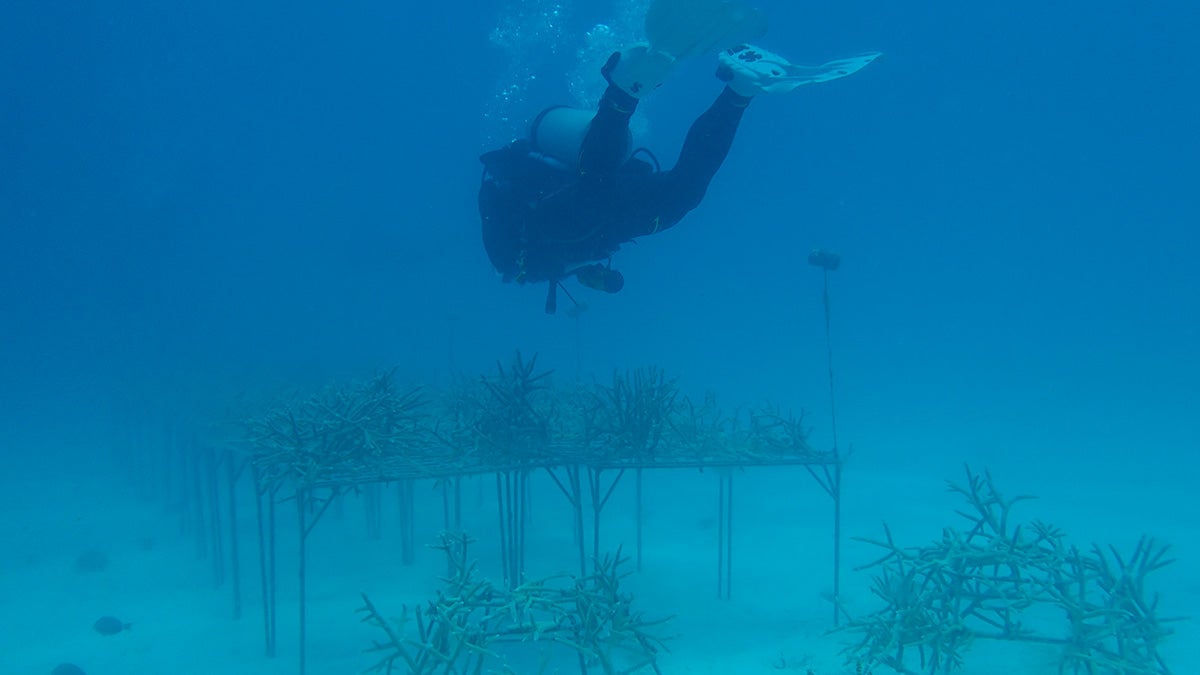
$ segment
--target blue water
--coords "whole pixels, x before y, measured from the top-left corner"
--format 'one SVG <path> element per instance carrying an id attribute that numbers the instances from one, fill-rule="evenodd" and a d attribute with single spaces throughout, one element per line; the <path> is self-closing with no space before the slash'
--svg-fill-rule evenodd
<path id="1" fill-rule="evenodd" d="M 206 413 L 248 391 L 314 386 L 395 365 L 404 381 L 446 384 L 454 373 L 480 373 L 519 350 L 571 377 L 604 377 L 613 369 L 658 364 L 690 391 L 714 390 L 732 404 L 770 400 L 812 411 L 815 442 L 830 445 L 821 274 L 805 262 L 810 248 L 836 249 L 845 262 L 831 277 L 832 339 L 841 440 L 863 465 L 925 467 L 934 485 L 964 462 L 1005 465 L 1043 495 L 1074 476 L 1124 491 L 1187 490 L 1200 464 L 1200 203 L 1199 4 L 1180 0 L 1147 3 L 925 2 L 760 3 L 773 25 L 761 44 L 806 64 L 873 49 L 885 56 L 854 77 L 753 102 L 733 149 L 702 205 L 674 229 L 626 247 L 614 261 L 628 281 L 616 297 L 570 288 L 589 308 L 576 318 L 543 314 L 544 288 L 501 284 L 481 249 L 476 201 L 481 153 L 510 138 L 546 103 L 573 102 L 585 33 L 601 21 L 628 32 L 617 3 L 482 2 L 451 8 L 440 3 L 215 2 L 6 3 L 0 14 L 0 451 L 14 462 L 58 451 L 69 457 L 119 426 L 114 412 L 147 398 Z M 708 60 L 683 67 L 644 107 L 645 142 L 670 164 L 691 121 L 720 89 Z M 1181 549 L 1200 555 L 1196 541 L 1176 541 Z M 1133 520 L 1152 530 L 1155 514 Z"/>

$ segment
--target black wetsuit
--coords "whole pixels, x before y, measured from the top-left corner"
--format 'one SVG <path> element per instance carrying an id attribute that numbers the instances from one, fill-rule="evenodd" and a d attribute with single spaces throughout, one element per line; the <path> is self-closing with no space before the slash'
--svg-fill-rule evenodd
<path id="1" fill-rule="evenodd" d="M 698 205 L 727 154 L 749 99 L 726 88 L 712 105 L 692 124 L 674 169 L 659 172 L 642 160 L 625 157 L 625 142 L 637 99 L 611 85 L 603 96 L 582 145 L 578 171 L 544 159 L 532 151 L 530 142 L 524 139 L 480 157 L 486 167 L 479 196 L 484 246 L 493 265 L 509 281 L 524 283 L 549 281 L 552 287 L 578 265 L 608 257 L 624 242 L 670 228 Z"/>

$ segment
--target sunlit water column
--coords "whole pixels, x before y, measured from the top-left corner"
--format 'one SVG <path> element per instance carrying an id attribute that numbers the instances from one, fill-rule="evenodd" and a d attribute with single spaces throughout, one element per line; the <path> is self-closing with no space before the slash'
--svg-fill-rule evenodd
<path id="1" fill-rule="evenodd" d="M 586 109 L 594 107 L 606 85 L 599 73 L 600 68 L 613 52 L 644 38 L 643 19 L 649 0 L 618 0 L 607 13 L 612 20 L 587 26 L 578 18 L 576 4 L 553 0 L 524 0 L 510 3 L 489 35 L 490 42 L 501 50 L 505 65 L 483 112 L 483 148 L 499 147 L 525 134 L 527 123 L 543 108 L 552 104 L 566 104 Z M 646 125 L 638 115 L 634 123 L 635 136 Z"/>

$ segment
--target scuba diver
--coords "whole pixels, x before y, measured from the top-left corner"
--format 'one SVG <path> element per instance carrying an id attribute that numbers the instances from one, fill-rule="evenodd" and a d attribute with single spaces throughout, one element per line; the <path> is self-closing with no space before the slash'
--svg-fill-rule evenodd
<path id="1" fill-rule="evenodd" d="M 595 112 L 559 106 L 546 109 L 535 118 L 528 137 L 481 156 L 485 168 L 479 195 L 483 242 L 490 261 L 506 282 L 549 284 L 545 312 L 555 313 L 557 292 L 564 279 L 574 276 L 582 285 L 612 294 L 621 290 L 625 280 L 611 265 L 611 257 L 624 243 L 671 228 L 698 205 L 728 152 L 745 109 L 757 94 L 787 92 L 803 85 L 828 81 L 855 73 L 880 55 L 872 52 L 815 66 L 798 66 L 769 51 L 745 43 L 766 33 L 766 20 L 757 10 L 729 0 L 652 0 L 645 19 L 646 42 L 612 54 L 600 71 L 608 85 Z M 663 172 L 645 149 L 634 150 L 629 124 L 640 99 L 657 89 L 682 59 L 719 49 L 717 76 L 726 85 L 713 104 L 692 123 L 675 166 Z M 637 157 L 645 151 L 653 164 Z"/>

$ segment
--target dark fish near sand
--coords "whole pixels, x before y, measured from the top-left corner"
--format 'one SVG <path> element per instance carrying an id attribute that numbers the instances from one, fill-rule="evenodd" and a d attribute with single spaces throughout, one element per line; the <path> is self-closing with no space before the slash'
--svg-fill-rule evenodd
<path id="1" fill-rule="evenodd" d="M 115 635 L 123 631 L 131 629 L 131 624 L 111 616 L 104 616 L 97 620 L 93 626 L 96 631 L 102 635 L 108 636 Z"/>
<path id="2" fill-rule="evenodd" d="M 54 668 L 50 675 L 86 675 L 86 673 L 79 667 L 69 663 L 63 663 Z"/>

